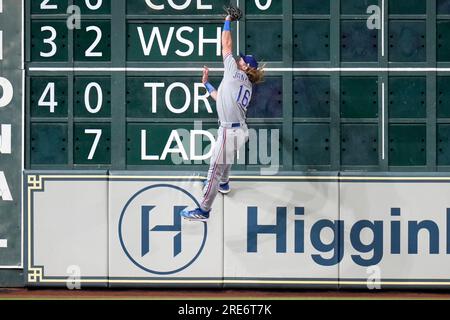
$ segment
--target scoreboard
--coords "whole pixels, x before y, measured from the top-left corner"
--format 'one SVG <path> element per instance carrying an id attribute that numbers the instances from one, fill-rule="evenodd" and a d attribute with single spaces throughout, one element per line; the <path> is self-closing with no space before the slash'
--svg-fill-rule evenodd
<path id="1" fill-rule="evenodd" d="M 0 265 L 15 268 L 22 266 L 22 174 L 24 170 L 68 170 L 90 172 L 95 170 L 204 172 L 208 166 L 208 154 L 218 128 L 215 104 L 200 81 L 203 65 L 209 66 L 212 85 L 218 87 L 222 77 L 221 37 L 225 0 L 0 0 Z M 255 89 L 247 120 L 255 138 L 246 146 L 246 160 L 233 168 L 242 172 L 259 173 L 261 168 L 276 164 L 277 172 L 296 174 L 304 172 L 449 172 L 450 166 L 450 0 L 231 0 L 245 12 L 242 21 L 233 24 L 234 54 L 253 54 L 266 65 L 266 80 Z"/>
<path id="2" fill-rule="evenodd" d="M 30 60 L 28 127 L 27 132 L 30 142 L 26 164 L 31 168 L 51 167 L 62 168 L 102 168 L 127 169 L 137 166 L 145 168 L 172 164 L 171 160 L 161 156 L 174 130 L 186 132 L 194 128 L 194 120 L 214 122 L 215 112 L 201 83 L 198 72 L 185 72 L 186 67 L 205 64 L 218 64 L 221 54 L 221 24 L 219 18 L 225 1 L 207 4 L 197 1 L 158 3 L 150 1 L 76 1 L 72 4 L 65 1 L 54 1 L 41 5 L 38 1 L 33 3 L 29 9 L 31 19 L 27 19 L 31 46 L 28 53 Z M 191 15 L 190 19 L 185 21 L 186 15 Z"/>
<path id="3" fill-rule="evenodd" d="M 254 55 L 267 64 L 267 80 L 257 88 L 248 116 L 251 127 L 259 133 L 266 128 L 264 140 L 279 137 L 276 148 L 269 143 L 266 154 L 277 156 L 282 171 L 329 170 L 395 171 L 442 171 L 450 166 L 447 90 L 448 84 L 448 38 L 450 2 L 445 0 L 427 1 L 376 0 L 304 1 L 241 0 L 239 4 L 245 12 L 245 19 L 234 26 L 235 51 Z M 93 168 L 147 170 L 159 169 L 204 170 L 206 161 L 195 161 L 180 154 L 163 152 L 175 146 L 179 135 L 187 152 L 206 152 L 210 141 L 203 136 L 194 139 L 196 146 L 190 146 L 190 134 L 196 122 L 212 133 L 217 126 L 214 104 L 201 84 L 200 77 L 203 64 L 212 68 L 212 83 L 217 86 L 221 78 L 221 28 L 225 1 L 192 0 L 180 1 L 49 0 L 25 2 L 25 48 L 27 69 L 25 167 L 32 169 L 56 169 Z M 258 169 L 264 161 L 258 142 L 257 161 L 243 165 L 242 170 Z"/>

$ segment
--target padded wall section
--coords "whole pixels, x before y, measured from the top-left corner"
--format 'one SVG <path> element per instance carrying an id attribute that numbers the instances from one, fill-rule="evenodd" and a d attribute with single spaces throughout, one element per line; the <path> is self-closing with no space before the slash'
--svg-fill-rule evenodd
<path id="1" fill-rule="evenodd" d="M 371 175 L 358 175 L 343 174 L 340 184 L 340 219 L 344 222 L 343 241 L 344 245 L 342 249 L 343 259 L 340 265 L 340 287 L 383 288 L 413 288 L 433 286 L 443 288 L 449 287 L 450 268 L 450 259 L 448 253 L 448 231 L 450 202 L 448 196 L 449 189 L 448 179 L 442 176 L 433 176 L 419 175 L 406 178 L 393 175 L 384 178 Z"/>
<path id="2" fill-rule="evenodd" d="M 28 286 L 52 286 L 69 287 L 78 284 L 82 287 L 95 286 L 107 286 L 108 272 L 108 266 L 107 262 L 108 252 L 108 179 L 107 173 L 103 171 L 97 172 L 34 172 L 30 171 L 25 173 L 24 192 L 27 200 L 26 204 L 25 219 L 27 227 L 25 249 L 26 260 L 25 269 L 25 281 Z"/>

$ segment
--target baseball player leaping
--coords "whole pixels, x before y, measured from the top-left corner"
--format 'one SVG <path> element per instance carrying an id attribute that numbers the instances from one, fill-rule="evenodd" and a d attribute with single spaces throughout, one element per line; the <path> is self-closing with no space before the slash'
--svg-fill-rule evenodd
<path id="1" fill-rule="evenodd" d="M 236 153 L 247 141 L 249 136 L 246 121 L 246 113 L 252 97 L 252 85 L 262 82 L 264 77 L 264 67 L 259 67 L 257 60 L 252 55 L 242 55 L 236 60 L 232 54 L 232 45 L 231 22 L 239 20 L 242 15 L 240 10 L 235 7 L 228 7 L 222 35 L 222 52 L 224 64 L 224 75 L 218 91 L 208 82 L 208 67 L 204 68 L 202 81 L 212 98 L 217 101 L 217 110 L 220 126 L 218 132 L 218 138 L 213 150 L 207 179 L 204 183 L 203 196 L 200 207 L 190 211 L 186 209 L 180 213 L 183 218 L 194 221 L 206 221 L 209 217 L 212 205 L 218 192 L 225 194 L 230 192 L 229 179 L 230 170 Z"/>

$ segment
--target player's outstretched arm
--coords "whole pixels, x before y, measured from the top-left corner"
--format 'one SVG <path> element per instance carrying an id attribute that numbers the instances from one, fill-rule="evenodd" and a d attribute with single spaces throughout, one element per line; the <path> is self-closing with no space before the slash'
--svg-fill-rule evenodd
<path id="1" fill-rule="evenodd" d="M 209 93 L 214 100 L 217 101 L 217 91 L 209 82 L 209 70 L 207 66 L 204 66 L 203 73 L 202 82 Z"/>
<path id="2" fill-rule="evenodd" d="M 222 50 L 223 58 L 225 58 L 232 53 L 233 45 L 231 30 L 231 21 L 239 21 L 242 17 L 242 11 L 238 8 L 231 4 L 227 7 L 224 7 L 225 12 L 227 13 L 222 34 Z"/>
<path id="3" fill-rule="evenodd" d="M 222 53 L 223 59 L 232 53 L 233 45 L 231 29 L 231 25 L 232 17 L 228 15 L 225 20 L 225 22 L 222 34 Z"/>

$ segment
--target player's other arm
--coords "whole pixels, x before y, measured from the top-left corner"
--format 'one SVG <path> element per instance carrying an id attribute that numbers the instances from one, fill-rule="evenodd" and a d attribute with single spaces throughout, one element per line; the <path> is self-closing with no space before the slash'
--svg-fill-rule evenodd
<path id="1" fill-rule="evenodd" d="M 208 67 L 204 66 L 203 73 L 202 82 L 209 93 L 214 100 L 217 101 L 217 94 L 218 96 L 217 90 L 213 87 L 209 81 L 209 71 Z"/>

